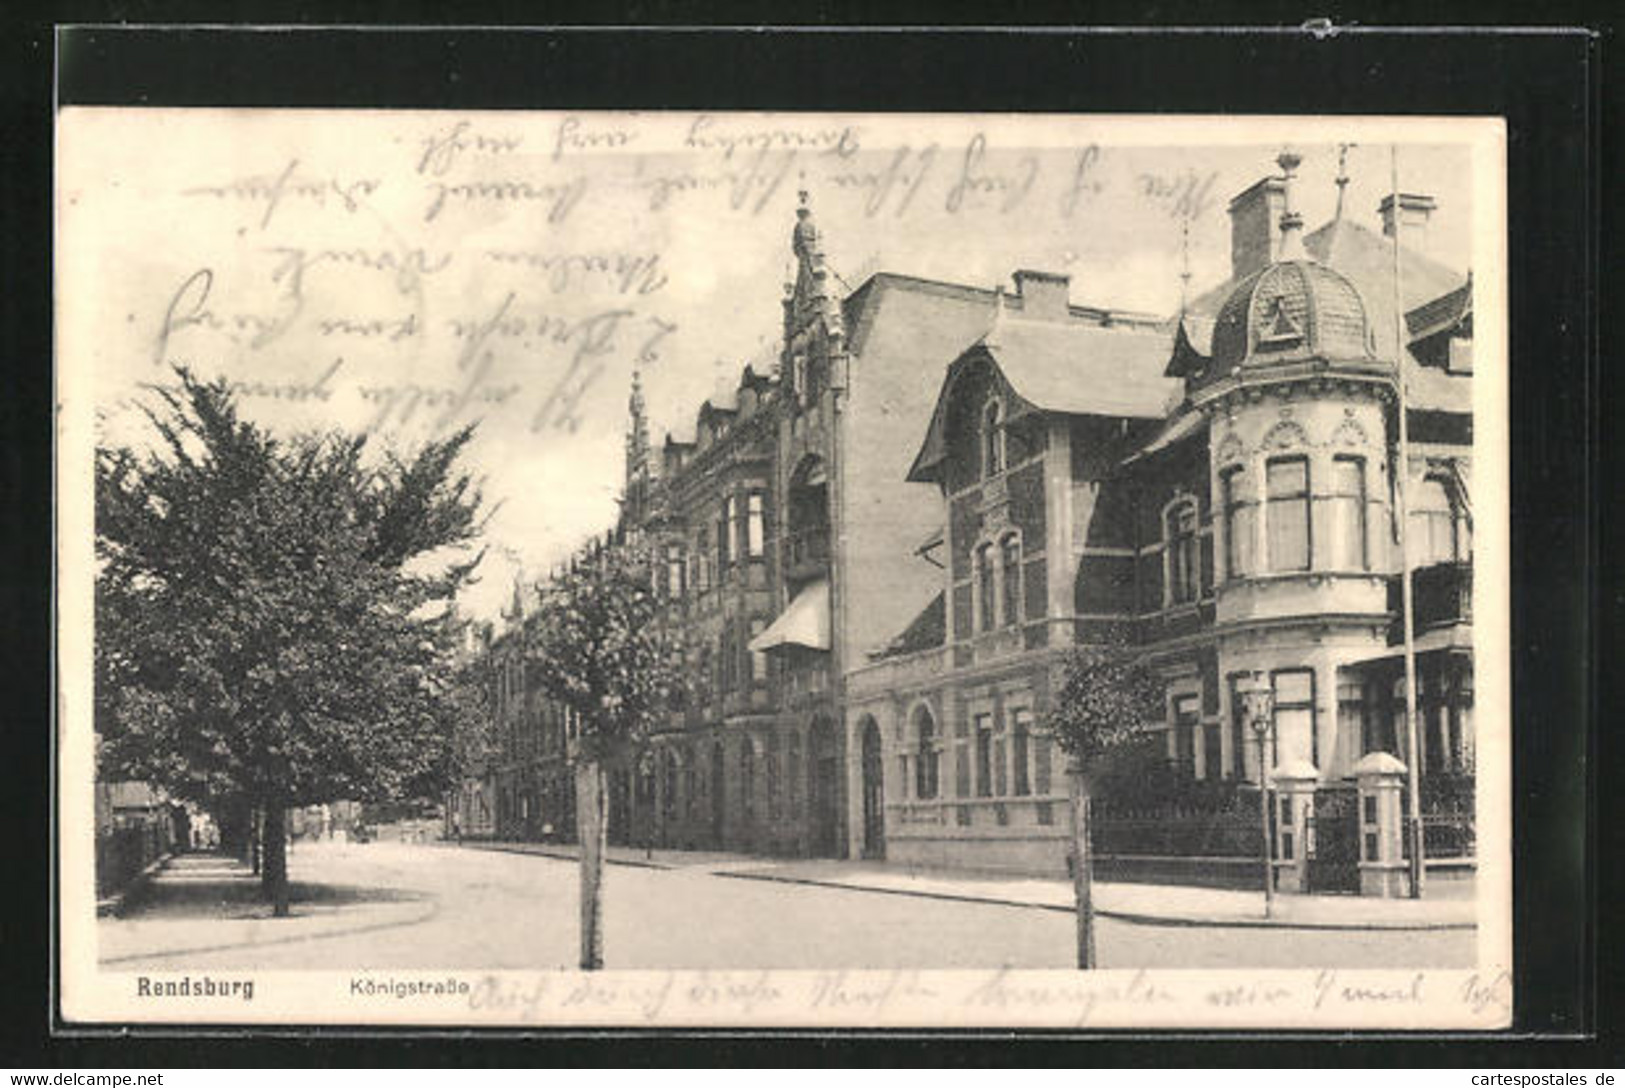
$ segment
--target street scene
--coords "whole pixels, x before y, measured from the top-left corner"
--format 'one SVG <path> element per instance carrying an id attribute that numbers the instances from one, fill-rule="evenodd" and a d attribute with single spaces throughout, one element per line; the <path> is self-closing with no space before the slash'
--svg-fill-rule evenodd
<path id="1" fill-rule="evenodd" d="M 63 735 L 64 813 L 95 847 L 69 876 L 100 974 L 181 971 L 899 969 L 1500 971 L 1509 904 L 1506 671 L 1499 576 L 1505 553 L 1503 464 L 1474 437 L 1487 384 L 1501 396 L 1505 361 L 1475 348 L 1474 313 L 1485 297 L 1483 165 L 1500 129 L 1311 121 L 1150 140 L 1133 119 L 589 114 L 79 112 L 65 119 L 66 175 L 87 204 L 64 222 L 64 267 L 85 269 L 65 305 L 68 366 L 86 379 L 62 416 L 85 531 L 63 534 L 70 668 L 88 687 Z M 139 121 L 186 150 L 127 179 L 120 141 Z M 108 216 L 139 225 L 142 243 L 108 240 Z"/>
<path id="2" fill-rule="evenodd" d="M 576 966 L 577 865 L 567 852 L 542 854 L 377 841 L 366 845 L 311 844 L 289 853 L 296 907 L 293 919 L 273 920 L 245 866 L 221 855 L 187 855 L 177 859 L 121 917 L 102 921 L 98 934 L 101 964 L 116 971 L 212 968 L 283 970 L 387 969 L 567 969 Z M 925 874 L 831 862 L 778 862 L 740 856 L 631 851 L 606 873 L 606 967 L 647 969 L 852 968 L 878 969 L 1067 968 L 1071 966 L 1071 889 L 1065 882 Z M 1259 894 L 1104 884 L 1099 888 L 1101 968 L 1354 967 L 1467 967 L 1475 960 L 1472 898 L 1396 903 L 1387 913 L 1311 910 L 1273 925 L 1261 922 Z"/>

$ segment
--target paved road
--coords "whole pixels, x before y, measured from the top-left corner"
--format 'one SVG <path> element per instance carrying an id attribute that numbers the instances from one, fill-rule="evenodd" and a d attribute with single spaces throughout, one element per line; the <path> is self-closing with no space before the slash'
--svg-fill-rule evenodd
<path id="1" fill-rule="evenodd" d="M 186 858 L 130 916 L 101 922 L 99 955 L 109 968 L 385 969 L 390 968 L 522 969 L 575 967 L 577 955 L 576 864 L 546 857 L 429 845 L 377 843 L 362 845 L 299 845 L 290 854 L 290 872 L 300 893 L 293 919 L 270 919 L 248 879 L 225 880 L 219 863 Z M 611 865 L 606 872 L 606 967 L 611 968 L 1064 968 L 1072 965 L 1073 918 L 1058 911 L 739 879 L 695 869 L 658 870 Z M 1149 926 L 1102 918 L 1097 931 L 1098 952 L 1104 968 L 1359 967 L 1464 967 L 1473 964 L 1474 932 L 1357 932 Z"/>

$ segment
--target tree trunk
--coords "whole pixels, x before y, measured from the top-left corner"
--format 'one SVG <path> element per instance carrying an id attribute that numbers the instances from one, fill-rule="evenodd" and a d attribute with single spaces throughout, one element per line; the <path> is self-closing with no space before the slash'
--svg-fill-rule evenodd
<path id="1" fill-rule="evenodd" d="M 287 845 L 285 808 L 279 801 L 266 806 L 263 818 L 263 843 L 264 863 L 262 867 L 262 888 L 272 903 L 274 917 L 286 917 L 290 914 L 287 872 Z"/>
<path id="2" fill-rule="evenodd" d="M 248 838 L 250 864 L 254 875 L 262 875 L 262 816 L 260 808 L 256 806 L 250 811 Z"/>
<path id="3" fill-rule="evenodd" d="M 1077 964 L 1079 969 L 1093 969 L 1096 965 L 1092 895 L 1092 852 L 1090 818 L 1090 795 L 1087 781 L 1081 768 L 1073 764 L 1069 769 L 1072 803 L 1073 877 L 1076 911 Z"/>
<path id="4" fill-rule="evenodd" d="M 576 764 L 577 835 L 580 848 L 580 965 L 582 970 L 600 970 L 603 966 L 603 945 L 602 874 L 607 835 L 606 795 L 603 768 L 597 760 L 579 758 Z"/>

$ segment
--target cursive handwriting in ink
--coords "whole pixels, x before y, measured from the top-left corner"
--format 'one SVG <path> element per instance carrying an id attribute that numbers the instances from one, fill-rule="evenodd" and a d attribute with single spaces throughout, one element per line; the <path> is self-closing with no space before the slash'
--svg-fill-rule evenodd
<path id="1" fill-rule="evenodd" d="M 998 211 L 1008 213 L 1023 201 L 1032 187 L 1039 169 L 1037 158 L 1030 154 L 1020 159 L 1016 173 L 1000 174 L 987 171 L 984 164 L 987 154 L 987 142 L 984 134 L 977 132 L 968 145 L 962 160 L 958 178 L 949 191 L 945 205 L 946 210 L 951 213 L 959 212 L 968 198 L 978 195 L 1003 194 Z"/>
<path id="2" fill-rule="evenodd" d="M 471 151 L 480 154 L 503 154 L 516 151 L 522 144 L 522 136 L 497 135 L 491 136 L 474 132 L 471 123 L 465 120 L 458 122 L 447 131 L 433 133 L 422 140 L 423 150 L 416 167 L 417 173 L 444 177 L 464 152 Z"/>

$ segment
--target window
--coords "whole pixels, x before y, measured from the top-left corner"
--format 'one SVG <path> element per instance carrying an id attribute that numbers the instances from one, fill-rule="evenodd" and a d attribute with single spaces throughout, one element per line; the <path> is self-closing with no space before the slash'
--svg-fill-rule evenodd
<path id="1" fill-rule="evenodd" d="M 917 756 L 915 771 L 915 794 L 918 799 L 925 800 L 935 799 L 938 791 L 938 754 L 936 750 L 935 723 L 929 712 L 923 708 L 916 714 Z"/>
<path id="2" fill-rule="evenodd" d="M 994 721 L 993 745 L 993 780 L 992 795 L 999 797 L 1007 796 L 1009 791 L 1007 720 L 1001 717 Z"/>
<path id="3" fill-rule="evenodd" d="M 766 786 L 769 815 L 771 819 L 778 819 L 781 813 L 781 806 L 778 751 L 779 741 L 777 734 L 770 734 L 767 740 L 766 773 Z"/>
<path id="4" fill-rule="evenodd" d="M 1335 561 L 1342 570 L 1369 570 L 1367 542 L 1365 463 L 1361 457 L 1339 456 L 1333 460 L 1332 507 L 1333 532 L 1337 550 Z"/>
<path id="5" fill-rule="evenodd" d="M 1197 600 L 1200 594 L 1200 563 L 1197 548 L 1197 510 L 1195 504 L 1187 500 L 1176 505 L 1167 512 L 1165 523 L 1165 559 L 1167 586 L 1166 600 L 1170 604 L 1186 603 Z"/>
<path id="6" fill-rule="evenodd" d="M 971 796 L 971 778 L 968 745 L 967 721 L 961 714 L 955 724 L 955 797 L 964 798 Z"/>
<path id="7" fill-rule="evenodd" d="M 733 549 L 730 546 L 735 517 L 736 501 L 732 495 L 725 499 L 717 527 L 716 551 L 718 579 L 722 578 L 730 562 Z"/>
<path id="8" fill-rule="evenodd" d="M 1217 722 L 1208 722 L 1200 726 L 1203 742 L 1203 778 L 1212 781 L 1219 781 L 1223 776 L 1223 765 L 1221 731 Z"/>
<path id="9" fill-rule="evenodd" d="M 788 736 L 786 762 L 787 794 L 789 815 L 793 818 L 799 813 L 797 809 L 801 768 L 801 740 L 799 732 L 793 731 Z"/>
<path id="10" fill-rule="evenodd" d="M 694 583 L 697 591 L 702 592 L 708 591 L 710 587 L 709 552 L 710 543 L 708 531 L 702 528 L 699 534 L 695 557 Z"/>
<path id="11" fill-rule="evenodd" d="M 752 560 L 764 556 L 765 542 L 764 494 L 760 492 L 753 492 L 748 496 L 747 505 L 748 515 L 746 539 L 747 554 Z"/>
<path id="12" fill-rule="evenodd" d="M 724 693 L 734 692 L 736 685 L 736 658 L 733 652 L 733 638 L 731 632 L 725 630 L 719 637 L 718 650 L 720 673 L 719 690 Z"/>
<path id="13" fill-rule="evenodd" d="M 1269 569 L 1273 571 L 1293 571 L 1308 570 L 1310 566 L 1310 543 L 1308 465 L 1304 458 L 1271 459 L 1266 466 L 1266 538 Z"/>
<path id="14" fill-rule="evenodd" d="M 1408 545 L 1410 561 L 1416 566 L 1467 558 L 1470 553 L 1470 536 L 1467 524 L 1452 487 L 1443 477 L 1429 475 L 1419 485 L 1412 500 L 1409 520 L 1411 535 Z"/>
<path id="15" fill-rule="evenodd" d="M 979 613 L 979 630 L 986 631 L 993 629 L 995 618 L 995 592 L 992 548 L 991 544 L 981 544 L 976 551 L 976 571 Z"/>
<path id="16" fill-rule="evenodd" d="M 1273 759 L 1276 765 L 1286 760 L 1305 759 L 1316 767 L 1320 765 L 1314 713 L 1314 676 L 1311 669 L 1277 670 L 1271 676 L 1274 699 L 1273 730 L 1274 746 Z"/>
<path id="17" fill-rule="evenodd" d="M 1003 622 L 1005 626 L 1014 626 L 1019 623 L 1021 606 L 1021 544 L 1018 536 L 1011 534 L 1004 537 L 1001 543 L 1001 568 L 1003 595 Z"/>
<path id="18" fill-rule="evenodd" d="M 681 546 L 674 544 L 666 546 L 667 572 L 667 593 L 669 598 L 673 600 L 681 599 L 686 592 L 685 567 Z"/>
<path id="19" fill-rule="evenodd" d="M 983 414 L 982 443 L 983 465 L 983 476 L 990 477 L 1002 472 L 1004 467 L 1004 440 L 1002 406 L 999 400 L 993 399 L 988 402 Z"/>
<path id="20" fill-rule="evenodd" d="M 1026 708 L 1019 708 L 1012 711 L 1011 752 L 1011 793 L 1016 796 L 1028 796 L 1031 792 L 1029 773 L 1029 754 L 1031 726 L 1031 712 Z"/>
<path id="21" fill-rule="evenodd" d="M 1244 493 L 1245 477 L 1243 466 L 1233 466 L 1221 472 L 1220 481 L 1225 541 L 1225 565 L 1228 578 L 1237 578 L 1251 573 L 1254 542 L 1254 506 L 1246 500 Z"/>
<path id="22" fill-rule="evenodd" d="M 1053 738 L 1047 731 L 1033 735 L 1032 739 L 1033 749 L 1034 778 L 1033 785 L 1034 793 L 1041 796 L 1049 795 L 1052 791 L 1052 766 Z"/>
<path id="23" fill-rule="evenodd" d="M 987 797 L 992 795 L 992 731 L 991 714 L 980 714 L 975 717 L 975 753 L 976 767 L 975 776 L 977 796 Z"/>
<path id="24" fill-rule="evenodd" d="M 1174 720 L 1173 727 L 1176 771 L 1182 778 L 1191 779 L 1196 778 L 1195 765 L 1195 752 L 1200 721 L 1199 704 L 1200 698 L 1198 694 L 1183 694 L 1175 697 L 1173 701 Z"/>
<path id="25" fill-rule="evenodd" d="M 760 685 L 768 681 L 768 659 L 766 653 L 759 651 L 749 651 L 751 664 L 750 675 L 752 683 Z M 765 627 L 765 622 L 761 620 L 752 620 L 751 625 L 752 639 L 761 634 Z"/>

